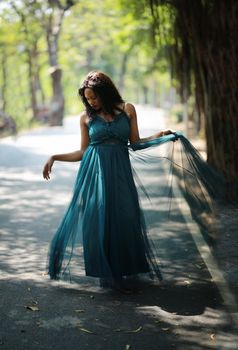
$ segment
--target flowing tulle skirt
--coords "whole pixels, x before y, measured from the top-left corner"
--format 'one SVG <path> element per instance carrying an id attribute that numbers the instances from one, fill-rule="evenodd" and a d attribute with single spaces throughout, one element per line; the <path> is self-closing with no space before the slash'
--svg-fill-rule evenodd
<path id="1" fill-rule="evenodd" d="M 88 147 L 81 164 L 75 186 L 73 198 L 53 240 L 50 249 L 50 256 L 49 271 L 52 278 L 58 278 L 69 264 L 75 247 L 82 242 L 85 268 L 86 275 L 97 277 L 118 279 L 123 276 L 127 276 L 150 272 L 153 265 L 152 259 L 153 255 L 147 238 L 145 222 L 139 204 L 138 196 L 132 173 L 128 150 L 125 145 L 117 144 L 103 144 Z M 160 277 L 159 269 L 155 267 L 156 275 Z"/>
<path id="2" fill-rule="evenodd" d="M 70 264 L 73 256 L 77 256 L 76 252 L 78 248 L 83 249 L 84 265 L 86 275 L 108 280 L 119 280 L 125 276 L 133 276 L 143 273 L 148 273 L 162 279 L 158 257 L 159 251 L 157 242 L 162 233 L 164 220 L 172 209 L 171 202 L 173 195 L 174 177 L 178 177 L 180 190 L 190 205 L 191 211 L 191 220 L 197 220 L 202 226 L 202 234 L 208 243 L 214 242 L 214 230 L 203 220 L 204 214 L 212 216 L 215 198 L 219 197 L 217 189 L 223 189 L 223 179 L 209 167 L 183 135 L 177 134 L 165 136 L 151 141 L 137 143 L 129 147 L 123 144 L 110 144 L 103 143 L 89 146 L 84 154 L 75 183 L 72 199 L 59 227 L 50 245 L 48 269 L 51 279 L 58 279 L 70 272 Z M 163 193 L 159 178 L 154 175 L 155 185 L 151 191 L 151 182 L 146 186 L 143 181 L 131 167 L 131 159 L 133 165 L 140 164 L 145 164 L 149 176 L 150 168 L 156 173 L 160 169 L 162 162 L 167 164 L 165 177 L 167 182 L 167 189 Z M 180 161 L 174 159 L 174 141 L 179 138 Z M 152 210 L 142 211 L 142 207 L 138 193 L 143 195 Z M 168 142 L 170 146 L 163 156 L 157 151 L 160 145 Z M 162 203 L 163 219 L 158 213 Z M 150 151 L 156 149 L 155 153 Z"/>

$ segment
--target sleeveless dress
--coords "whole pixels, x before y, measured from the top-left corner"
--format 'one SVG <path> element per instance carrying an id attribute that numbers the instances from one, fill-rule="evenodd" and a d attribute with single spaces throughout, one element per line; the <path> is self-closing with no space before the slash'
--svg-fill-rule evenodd
<path id="1" fill-rule="evenodd" d="M 48 269 L 51 279 L 59 279 L 69 271 L 71 260 L 75 254 L 77 260 L 77 247 L 83 247 L 85 275 L 118 281 L 125 276 L 134 276 L 140 274 L 148 273 L 155 276 L 161 281 L 162 278 L 153 243 L 149 238 L 143 213 L 140 207 L 137 189 L 134 180 L 129 153 L 143 149 L 157 147 L 162 143 L 180 139 L 185 146 L 185 152 L 197 166 L 193 169 L 197 178 L 201 177 L 201 186 L 205 187 L 211 199 L 216 175 L 206 164 L 192 147 L 188 140 L 181 134 L 172 134 L 145 142 L 139 142 L 133 145 L 128 145 L 130 130 L 130 120 L 126 113 L 123 111 L 114 117 L 113 121 L 108 122 L 98 115 L 94 115 L 89 122 L 88 127 L 90 142 L 83 156 L 75 183 L 72 199 L 55 235 L 50 243 Z M 204 206 L 204 202 L 208 203 L 204 198 L 197 200 L 198 194 L 192 196 L 193 206 Z M 204 171 L 208 174 L 205 185 L 203 179 Z M 170 158 L 171 165 L 176 164 Z M 203 230 L 208 238 L 210 234 Z M 200 174 L 201 164 L 204 168 Z M 186 169 L 189 173 L 192 169 Z M 192 183 L 192 191 L 194 187 Z"/>

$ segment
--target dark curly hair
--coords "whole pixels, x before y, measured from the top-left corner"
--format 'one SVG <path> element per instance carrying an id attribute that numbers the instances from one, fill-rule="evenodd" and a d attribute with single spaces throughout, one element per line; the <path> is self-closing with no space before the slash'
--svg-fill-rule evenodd
<path id="1" fill-rule="evenodd" d="M 115 114 L 115 110 L 122 110 L 117 106 L 124 102 L 119 92 L 114 84 L 110 78 L 104 73 L 100 71 L 92 71 L 87 75 L 78 91 L 80 97 L 81 97 L 82 101 L 85 106 L 88 116 L 92 117 L 96 112 L 89 104 L 86 98 L 84 93 L 86 88 L 89 88 L 93 90 L 95 94 L 99 97 L 102 103 L 104 111 L 112 116 L 116 115 Z"/>

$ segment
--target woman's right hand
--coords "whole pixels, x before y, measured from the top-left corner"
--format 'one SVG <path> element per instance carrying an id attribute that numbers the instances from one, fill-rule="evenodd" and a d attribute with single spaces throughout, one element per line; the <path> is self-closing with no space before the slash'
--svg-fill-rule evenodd
<path id="1" fill-rule="evenodd" d="M 44 166 L 43 171 L 43 177 L 44 179 L 48 180 L 50 179 L 50 175 L 51 171 L 54 161 L 53 157 L 50 157 Z"/>

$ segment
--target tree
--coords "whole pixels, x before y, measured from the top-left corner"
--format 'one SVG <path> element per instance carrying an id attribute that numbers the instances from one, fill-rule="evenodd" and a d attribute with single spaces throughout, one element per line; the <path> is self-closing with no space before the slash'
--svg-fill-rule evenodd
<path id="1" fill-rule="evenodd" d="M 0 103 L 16 121 L 18 129 L 28 127 L 36 114 L 38 122 L 40 114 L 44 122 L 49 120 L 51 125 L 62 124 L 63 113 L 72 114 L 77 114 L 83 107 L 77 99 L 77 90 L 82 80 L 89 71 L 95 69 L 102 70 L 109 74 L 127 100 L 143 103 L 145 100 L 143 90 L 146 91 L 148 103 L 159 101 L 158 94 L 162 96 L 169 87 L 164 87 L 164 81 L 169 81 L 167 72 L 160 80 L 161 61 L 156 60 L 156 53 L 150 39 L 150 29 L 152 22 L 150 7 L 140 13 L 140 18 L 134 18 L 130 7 L 122 7 L 119 0 L 115 0 L 112 7 L 112 0 L 100 0 L 92 2 L 75 1 L 75 5 L 65 0 L 56 1 L 34 0 L 7 0 L 0 7 L 0 60 L 4 60 L 0 72 Z M 158 81 L 164 89 L 158 87 Z"/>
<path id="2" fill-rule="evenodd" d="M 37 91 L 39 88 L 42 92 L 39 73 L 38 56 L 38 42 L 42 34 L 39 24 L 35 20 L 35 7 L 30 6 L 26 3 L 22 2 L 20 6 L 16 6 L 15 2 L 11 1 L 11 5 L 20 19 L 21 27 L 21 32 L 23 36 L 24 50 L 26 54 L 26 59 L 28 67 L 28 77 L 29 89 L 31 100 L 31 106 L 33 114 L 33 119 L 37 120 L 38 106 L 39 102 L 37 98 Z"/>
<path id="3" fill-rule="evenodd" d="M 41 11 L 43 21 L 42 23 L 45 30 L 46 36 L 50 69 L 49 70 L 51 76 L 52 82 L 52 86 L 53 94 L 51 103 L 50 126 L 58 125 L 62 125 L 63 121 L 64 113 L 64 97 L 62 83 L 62 71 L 59 65 L 58 58 L 58 46 L 59 36 L 61 31 L 63 19 L 66 12 L 68 10 L 74 5 L 75 1 L 71 0 L 62 1 L 58 0 L 48 0 L 48 5 L 46 9 L 42 4 Z M 35 1 L 37 4 L 37 0 Z"/>
<path id="4" fill-rule="evenodd" d="M 25 1 L 23 0 L 16 5 L 15 1 L 11 1 L 10 3 L 12 7 L 18 15 L 21 21 L 22 28 L 24 32 L 24 42 L 29 70 L 29 82 L 31 97 L 31 104 L 33 112 L 33 118 L 35 118 L 36 120 L 38 107 L 36 92 L 37 89 L 41 88 L 38 68 L 39 66 L 37 61 L 38 57 L 37 45 L 43 31 L 45 35 L 47 46 L 49 65 L 49 71 L 52 83 L 52 95 L 49 119 L 51 125 L 62 125 L 64 114 L 64 97 L 62 83 L 62 71 L 59 65 L 58 58 L 58 42 L 64 16 L 67 10 L 68 10 L 74 5 L 74 1 L 70 0 L 63 1 L 57 0 L 49 0 L 45 2 L 38 0 Z M 41 30 L 38 29 L 40 25 Z"/>
<path id="5" fill-rule="evenodd" d="M 238 171 L 238 120 L 238 101 L 237 97 L 238 87 L 238 46 L 237 42 L 238 26 L 237 18 L 238 12 L 238 2 L 231 0 L 198 0 L 194 1 L 180 0 L 146 0 L 146 4 L 151 7 L 154 22 L 155 38 L 164 29 L 163 16 L 163 9 L 169 12 L 173 31 L 174 43 L 169 47 L 172 67 L 180 83 L 181 88 L 180 93 L 183 100 L 187 99 L 191 93 L 195 95 L 196 106 L 200 118 L 204 118 L 207 149 L 207 159 L 210 164 L 224 174 L 228 182 L 227 191 L 228 197 L 237 199 L 238 189 L 237 181 Z"/>

